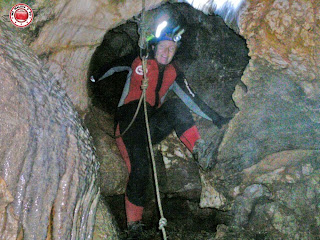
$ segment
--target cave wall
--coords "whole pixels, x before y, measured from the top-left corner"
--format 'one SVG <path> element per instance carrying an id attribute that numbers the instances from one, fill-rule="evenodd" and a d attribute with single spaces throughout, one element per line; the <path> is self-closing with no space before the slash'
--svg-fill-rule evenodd
<path id="1" fill-rule="evenodd" d="M 0 109 L 0 141 L 1 145 L 0 154 L 0 239 L 91 239 L 95 220 L 95 213 L 99 197 L 99 191 L 97 180 L 98 163 L 95 156 L 92 141 L 88 131 L 83 125 L 70 99 L 60 85 L 58 79 L 53 76 L 31 49 L 26 46 L 16 32 L 11 30 L 1 21 L 0 34 L 0 76 L 1 80 L 0 95 L 1 102 Z"/>
<path id="2" fill-rule="evenodd" d="M 233 225 L 243 231 L 221 230 L 224 239 L 236 239 L 235 231 L 244 239 L 251 237 L 263 236 L 269 239 L 281 238 L 288 239 L 315 239 L 319 237 L 319 200 L 317 196 L 319 192 L 319 142 L 320 116 L 319 111 L 320 75 L 319 16 L 320 6 L 313 1 L 248 1 L 241 10 L 238 24 L 241 34 L 246 39 L 251 59 L 241 79 L 246 87 L 237 86 L 233 98 L 239 111 L 230 123 L 219 148 L 217 164 L 207 178 L 210 183 L 207 190 L 203 189 L 203 195 L 214 192 L 216 198 L 202 200 L 202 206 L 217 207 L 221 209 L 231 209 L 235 217 Z M 250 231 L 244 234 L 244 230 Z"/>
<path id="3" fill-rule="evenodd" d="M 239 23 L 240 33 L 246 38 L 251 59 L 249 64 L 241 80 L 246 85 L 246 89 L 238 86 L 234 95 L 234 99 L 239 111 L 231 123 L 219 151 L 219 158 L 230 160 L 226 164 L 232 168 L 242 170 L 255 164 L 269 155 L 287 150 L 319 150 L 319 143 L 319 80 L 319 64 L 320 60 L 319 53 L 319 15 L 319 6 L 313 2 L 297 1 L 248 1 L 247 6 L 243 8 Z"/>

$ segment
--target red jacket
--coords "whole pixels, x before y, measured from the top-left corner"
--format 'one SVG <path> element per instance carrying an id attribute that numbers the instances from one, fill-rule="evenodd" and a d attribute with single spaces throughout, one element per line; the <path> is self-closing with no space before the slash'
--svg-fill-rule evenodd
<path id="1" fill-rule="evenodd" d="M 138 56 L 133 62 L 131 68 L 132 68 L 132 72 L 128 95 L 125 98 L 124 103 L 126 104 L 132 101 L 139 100 L 142 93 L 141 86 L 142 81 L 143 77 L 142 62 Z M 153 59 L 149 59 L 147 62 L 147 67 L 148 87 L 146 93 L 146 100 L 151 106 L 155 106 L 156 96 L 156 90 L 157 84 L 159 80 L 159 72 L 158 63 Z M 176 79 L 177 75 L 176 70 L 172 64 L 165 65 L 163 76 L 163 81 L 160 88 L 159 93 L 159 99 L 163 99 L 162 98 L 168 91 L 170 87 Z M 161 103 L 159 103 L 158 108 Z"/>

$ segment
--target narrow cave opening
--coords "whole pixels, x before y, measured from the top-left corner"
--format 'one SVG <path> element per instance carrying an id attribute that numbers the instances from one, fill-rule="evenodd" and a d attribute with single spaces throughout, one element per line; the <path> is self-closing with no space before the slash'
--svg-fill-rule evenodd
<path id="1" fill-rule="evenodd" d="M 150 28 L 154 27 L 154 18 L 165 11 L 179 20 L 185 30 L 181 40 L 181 45 L 175 55 L 174 60 L 178 67 L 185 75 L 190 85 L 210 107 L 224 117 L 232 117 L 238 111 L 231 97 L 237 84 L 241 83 L 241 77 L 249 59 L 245 40 L 228 27 L 219 16 L 205 14 L 184 3 L 167 3 L 151 11 L 147 20 Z M 132 62 L 139 54 L 138 42 L 139 38 L 139 31 L 136 19 L 130 19 L 123 24 L 107 32 L 102 42 L 93 55 L 89 68 L 89 77 L 93 75 L 102 75 L 111 68 L 117 66 L 130 66 Z M 177 219 L 183 221 L 185 228 L 180 230 L 187 232 L 191 231 L 200 233 L 213 234 L 217 224 L 227 221 L 228 215 L 212 209 L 200 209 L 198 205 L 201 191 L 192 189 L 195 193 L 189 198 L 190 194 L 169 193 L 162 189 L 164 208 L 169 220 Z M 94 106 L 114 117 L 126 80 L 128 71 L 123 71 L 101 80 L 95 79 L 95 82 L 88 81 L 89 94 Z M 125 228 L 124 196 L 103 196 L 113 212 L 121 229 Z M 157 225 L 157 212 L 156 205 L 150 200 L 150 211 L 145 211 L 145 218 L 149 220 L 149 225 Z M 203 135 L 207 134 L 206 123 L 202 128 Z M 201 124 L 202 120 L 198 118 L 197 123 Z M 182 225 L 176 224 L 180 229 Z M 191 238 L 196 239 L 193 234 Z"/>

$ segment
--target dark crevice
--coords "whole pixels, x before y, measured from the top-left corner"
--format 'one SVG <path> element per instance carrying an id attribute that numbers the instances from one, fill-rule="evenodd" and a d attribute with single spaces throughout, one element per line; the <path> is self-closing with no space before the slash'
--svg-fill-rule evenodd
<path id="1" fill-rule="evenodd" d="M 220 224 L 228 225 L 232 218 L 225 212 L 209 208 L 203 209 L 199 208 L 197 201 L 191 201 L 187 199 L 179 198 L 172 198 L 164 197 L 162 200 L 163 210 L 168 223 L 166 229 L 169 236 L 173 239 L 207 239 L 215 235 L 216 227 Z M 154 239 L 149 237 L 154 236 L 160 217 L 155 200 L 155 199 L 149 201 L 145 208 L 143 217 L 145 225 L 146 231 L 145 230 L 146 239 Z M 102 199 L 110 206 L 110 210 L 114 215 L 119 228 L 122 232 L 126 230 L 126 223 L 124 203 L 124 195 L 117 195 L 119 196 L 106 197 Z M 159 234 L 159 239 L 161 239 Z"/>
<path id="2" fill-rule="evenodd" d="M 186 4 L 166 4 L 161 8 L 157 9 L 151 14 L 157 14 L 162 12 L 162 8 L 175 14 L 181 13 L 175 17 L 185 30 L 181 42 L 181 46 L 175 56 L 175 62 L 184 73 L 191 85 L 204 99 L 210 106 L 223 115 L 233 115 L 236 109 L 232 99 L 232 95 L 237 84 L 243 85 L 240 80 L 243 71 L 249 61 L 248 50 L 244 39 L 226 26 L 220 16 L 208 16 Z M 101 68 L 105 67 L 104 72 L 108 69 L 106 66 L 112 67 L 120 64 L 130 66 L 134 58 L 139 55 L 138 39 L 139 41 L 138 26 L 134 19 L 130 19 L 124 24 L 107 32 L 101 45 L 98 47 L 93 55 L 89 68 L 89 76 L 103 70 Z M 113 114 L 119 100 L 126 77 L 126 72 L 118 73 L 98 83 L 88 83 L 89 95 L 94 105 L 112 114 Z M 150 20 L 150 29 L 154 25 Z"/>

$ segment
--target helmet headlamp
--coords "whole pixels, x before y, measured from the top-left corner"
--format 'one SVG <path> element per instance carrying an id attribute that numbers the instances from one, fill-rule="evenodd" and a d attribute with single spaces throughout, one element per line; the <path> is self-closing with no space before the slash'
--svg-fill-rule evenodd
<path id="1" fill-rule="evenodd" d="M 164 21 L 158 25 L 156 30 L 156 34 L 155 37 L 159 38 L 161 35 L 162 30 L 166 27 L 168 23 L 166 22 L 168 21 Z"/>
<path id="2" fill-rule="evenodd" d="M 167 21 L 164 21 L 159 24 L 158 25 L 156 29 L 156 33 L 154 36 L 153 34 L 148 36 L 146 39 L 146 41 L 152 43 L 150 44 L 154 44 L 164 40 L 175 41 L 173 42 L 178 42 L 181 40 L 181 36 L 184 32 L 185 31 L 184 29 L 180 29 L 180 26 L 173 28 L 169 26 Z"/>

